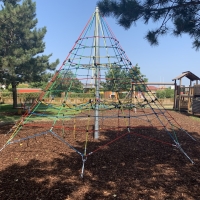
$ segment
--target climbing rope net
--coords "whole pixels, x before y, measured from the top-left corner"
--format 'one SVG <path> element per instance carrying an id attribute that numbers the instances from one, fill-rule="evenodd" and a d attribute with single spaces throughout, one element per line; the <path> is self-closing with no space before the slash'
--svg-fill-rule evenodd
<path id="1" fill-rule="evenodd" d="M 145 83 L 142 76 L 138 73 L 137 68 L 133 66 L 108 25 L 106 21 L 100 14 L 97 8 L 89 20 L 84 29 L 66 58 L 47 85 L 38 98 L 9 132 L 10 137 L 0 151 L 10 144 L 21 142 L 44 135 L 48 134 L 52 135 L 77 153 L 82 157 L 83 164 L 82 169 L 81 176 L 83 176 L 85 162 L 87 157 L 125 136 L 132 135 L 164 144 L 176 147 L 193 163 L 193 162 L 180 145 L 176 132 L 180 131 L 188 135 L 191 139 L 196 140 L 183 129 L 163 106 L 150 90 Z M 27 134 L 30 127 L 36 133 L 32 135 Z M 63 95 L 58 101 L 55 100 L 58 93 Z M 23 130 L 27 130 L 24 138 L 20 134 Z M 84 148 L 76 148 L 77 141 Z M 104 141 L 104 145 L 98 146 L 99 140 Z M 95 141 L 95 145 L 90 145 L 90 141 Z M 80 93 L 84 90 L 84 94 Z M 41 118 L 43 120 L 38 122 Z M 161 137 L 164 135 L 168 137 Z"/>

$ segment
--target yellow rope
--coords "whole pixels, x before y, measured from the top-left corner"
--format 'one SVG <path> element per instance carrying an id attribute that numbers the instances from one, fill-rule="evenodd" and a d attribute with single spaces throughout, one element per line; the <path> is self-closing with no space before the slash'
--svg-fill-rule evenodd
<path id="1" fill-rule="evenodd" d="M 74 113 L 74 130 L 73 131 L 74 139 L 76 139 L 76 118 Z"/>
<path id="2" fill-rule="evenodd" d="M 12 140 L 20 129 L 20 126 L 23 121 L 22 119 L 18 124 L 16 128 L 6 143 L 7 144 Z"/>
<path id="3" fill-rule="evenodd" d="M 89 127 L 90 117 L 90 113 L 92 105 L 92 102 L 90 108 L 89 106 L 88 118 L 86 130 L 86 135 L 85 146 L 84 155 L 86 155 L 86 152 L 88 141 L 89 129 L 88 131 Z"/>

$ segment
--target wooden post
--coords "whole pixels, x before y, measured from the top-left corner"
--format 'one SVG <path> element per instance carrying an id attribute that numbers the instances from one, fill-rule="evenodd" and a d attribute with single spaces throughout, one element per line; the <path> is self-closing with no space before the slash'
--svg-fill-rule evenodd
<path id="1" fill-rule="evenodd" d="M 179 89 L 180 87 L 179 96 L 179 101 L 178 110 L 180 111 L 181 97 L 181 79 L 180 77 L 179 84 Z"/>
<path id="2" fill-rule="evenodd" d="M 190 82 L 188 94 L 188 113 L 191 105 L 191 93 L 192 81 L 190 79 Z"/>
<path id="3" fill-rule="evenodd" d="M 177 104 L 177 89 L 176 78 L 174 81 L 174 102 L 173 109 L 176 110 Z"/>
<path id="4" fill-rule="evenodd" d="M 134 103 L 134 107 L 136 103 L 135 94 L 135 84 L 133 84 L 133 91 Z M 136 114 L 136 108 L 135 106 L 134 111 Z"/>
<path id="5" fill-rule="evenodd" d="M 130 102 L 132 105 L 133 92 L 133 84 L 135 83 L 131 82 L 130 97 Z"/>

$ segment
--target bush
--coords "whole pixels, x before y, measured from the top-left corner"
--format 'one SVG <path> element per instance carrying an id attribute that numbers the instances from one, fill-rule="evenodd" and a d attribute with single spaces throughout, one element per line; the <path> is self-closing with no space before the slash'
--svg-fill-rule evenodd
<path id="1" fill-rule="evenodd" d="M 160 90 L 156 91 L 156 97 L 160 99 L 164 99 L 166 97 L 166 93 L 165 90 Z"/>
<path id="2" fill-rule="evenodd" d="M 8 97 L 6 98 L 12 98 L 12 92 L 1 92 L 0 95 L 3 99 L 4 96 L 4 98 Z"/>
<path id="3" fill-rule="evenodd" d="M 156 93 L 156 97 L 160 99 L 167 98 L 173 98 L 174 96 L 174 90 L 169 88 L 162 90 L 158 90 Z"/>
<path id="4" fill-rule="evenodd" d="M 71 93 L 67 96 L 70 98 L 93 98 L 94 96 L 94 94 L 92 93 Z"/>
<path id="5" fill-rule="evenodd" d="M 166 98 L 173 98 L 174 96 L 174 90 L 168 88 L 168 89 L 165 90 L 166 94 Z"/>
<path id="6" fill-rule="evenodd" d="M 127 93 L 119 93 L 119 98 L 122 99 L 126 97 L 127 95 Z"/>
<path id="7" fill-rule="evenodd" d="M 20 93 L 16 95 L 18 96 L 16 97 L 24 99 L 24 101 L 26 101 L 30 100 L 34 98 L 38 98 L 39 97 L 39 93 Z M 12 98 L 12 92 L 1 92 L 0 95 L 2 98 Z"/>
<path id="8" fill-rule="evenodd" d="M 38 98 L 40 94 L 38 93 L 21 93 L 17 95 L 18 97 L 24 99 L 24 101 L 28 101 L 32 99 Z"/>

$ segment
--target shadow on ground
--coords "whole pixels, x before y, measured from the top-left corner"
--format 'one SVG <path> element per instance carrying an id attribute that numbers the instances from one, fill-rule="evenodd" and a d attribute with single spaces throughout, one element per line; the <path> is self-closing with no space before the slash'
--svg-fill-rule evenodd
<path id="1" fill-rule="evenodd" d="M 67 147 L 62 143 L 50 136 L 40 138 L 32 141 L 14 144 L 7 147 L 0 155 L 1 166 L 0 177 L 0 200 L 16 199 L 25 200 L 29 199 L 40 200 L 93 199 L 176 199 L 200 199 L 200 192 L 199 188 L 200 182 L 200 161 L 199 157 L 200 153 L 200 134 L 193 132 L 189 133 L 198 139 L 195 143 L 185 134 L 180 136 L 180 142 L 183 148 L 193 160 L 196 164 L 191 164 L 189 160 L 175 147 L 147 140 L 133 134 L 124 137 L 88 157 L 85 166 L 84 179 L 80 178 L 82 163 L 81 156 Z M 101 143 L 96 144 L 94 140 L 87 145 L 98 147 Z M 160 137 L 162 137 L 162 130 L 151 129 L 152 132 L 160 133 Z M 112 139 L 116 136 L 109 133 L 104 133 Z"/>

